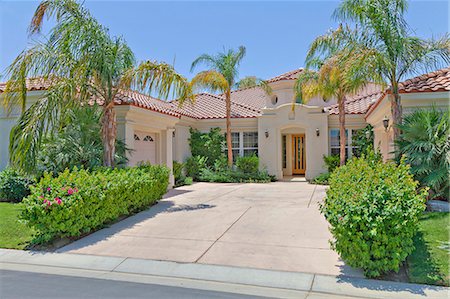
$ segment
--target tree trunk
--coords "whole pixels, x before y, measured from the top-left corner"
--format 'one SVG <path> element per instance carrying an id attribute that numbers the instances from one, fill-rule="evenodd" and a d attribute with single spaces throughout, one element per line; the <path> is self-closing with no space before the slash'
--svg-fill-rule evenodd
<path id="1" fill-rule="evenodd" d="M 401 98 L 398 90 L 398 86 L 394 85 L 392 85 L 393 87 L 391 91 L 392 91 L 393 98 L 391 101 L 391 112 L 393 120 L 392 119 L 393 125 L 393 141 L 397 140 L 400 135 L 401 131 L 398 127 L 402 122 L 402 115 Z"/>
<path id="2" fill-rule="evenodd" d="M 231 128 L 231 91 L 228 89 L 226 92 L 226 136 L 228 159 L 228 165 L 231 167 L 233 163 L 232 143 Z"/>
<path id="3" fill-rule="evenodd" d="M 111 102 L 111 104 L 105 105 L 103 110 L 102 121 L 102 127 L 101 134 L 102 132 L 103 154 L 103 165 L 109 167 L 114 167 L 115 146 L 116 136 L 116 126 L 115 117 L 114 106 Z"/>
<path id="4" fill-rule="evenodd" d="M 345 96 L 338 99 L 339 120 L 340 138 L 340 166 L 344 165 L 345 164 L 346 156 L 346 144 L 345 123 Z"/>

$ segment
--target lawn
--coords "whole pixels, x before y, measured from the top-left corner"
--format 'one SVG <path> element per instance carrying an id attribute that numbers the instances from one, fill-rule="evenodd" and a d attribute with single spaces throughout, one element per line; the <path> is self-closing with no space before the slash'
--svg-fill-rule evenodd
<path id="1" fill-rule="evenodd" d="M 20 213 L 23 208 L 23 205 L 19 204 L 0 202 L 0 248 L 24 249 L 32 239 L 33 230 L 18 221 L 18 217 Z"/>
<path id="2" fill-rule="evenodd" d="M 449 286 L 450 277 L 449 276 L 449 268 L 450 248 L 449 235 L 450 231 L 449 214 L 447 213 L 430 212 L 422 214 L 419 225 L 419 230 L 414 239 L 415 250 L 408 259 L 408 274 L 411 282 L 418 283 L 441 285 Z"/>

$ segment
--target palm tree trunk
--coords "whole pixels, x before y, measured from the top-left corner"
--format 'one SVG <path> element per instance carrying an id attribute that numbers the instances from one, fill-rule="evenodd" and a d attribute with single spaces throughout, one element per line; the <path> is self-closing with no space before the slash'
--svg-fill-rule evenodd
<path id="1" fill-rule="evenodd" d="M 228 160 L 228 165 L 231 167 L 233 163 L 232 143 L 231 128 L 231 92 L 229 88 L 226 92 L 226 136 Z"/>
<path id="2" fill-rule="evenodd" d="M 401 98 L 399 92 L 397 84 L 393 84 L 392 91 L 393 98 L 391 102 L 391 112 L 393 120 L 393 140 L 397 140 L 401 133 L 400 129 L 398 127 L 402 122 L 402 115 Z"/>
<path id="3" fill-rule="evenodd" d="M 344 165 L 345 164 L 346 154 L 346 144 L 345 123 L 345 96 L 338 99 L 339 120 L 340 138 L 340 166 Z"/>
<path id="4" fill-rule="evenodd" d="M 113 103 L 104 106 L 103 114 L 102 119 L 102 132 L 103 154 L 103 165 L 109 167 L 113 167 L 114 165 L 115 148 L 116 132 L 115 112 Z"/>

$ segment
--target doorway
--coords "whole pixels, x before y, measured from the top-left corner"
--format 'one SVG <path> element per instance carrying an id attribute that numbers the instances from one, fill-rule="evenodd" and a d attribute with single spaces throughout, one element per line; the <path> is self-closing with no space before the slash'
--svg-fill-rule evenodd
<path id="1" fill-rule="evenodd" d="M 293 156 L 292 173 L 294 174 L 303 175 L 305 174 L 306 166 L 306 161 L 305 140 L 305 134 L 299 134 L 295 135 L 292 135 L 292 152 Z"/>

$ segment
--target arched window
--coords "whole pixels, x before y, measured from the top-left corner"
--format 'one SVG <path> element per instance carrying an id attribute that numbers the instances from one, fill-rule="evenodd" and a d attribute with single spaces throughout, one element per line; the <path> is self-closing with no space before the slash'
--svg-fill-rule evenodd
<path id="1" fill-rule="evenodd" d="M 138 135 L 134 134 L 134 139 L 135 141 L 139 141 L 140 139 Z"/>
<path id="2" fill-rule="evenodd" d="M 153 142 L 154 141 L 152 137 L 148 135 L 144 137 L 143 141 Z"/>

